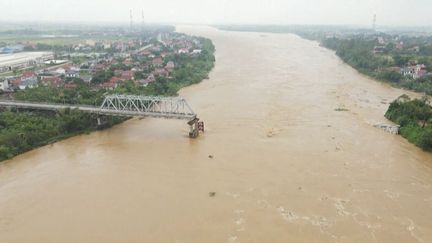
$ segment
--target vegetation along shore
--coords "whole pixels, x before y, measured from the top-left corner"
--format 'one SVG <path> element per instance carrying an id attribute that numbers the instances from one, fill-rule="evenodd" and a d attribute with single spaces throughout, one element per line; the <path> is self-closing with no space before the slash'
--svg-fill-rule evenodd
<path id="1" fill-rule="evenodd" d="M 18 41 L 21 33 L 25 39 L 16 43 L 4 42 L 0 43 L 2 49 L 22 47 L 19 54 L 53 50 L 53 59 L 47 62 L 24 67 L 15 67 L 10 70 L 6 70 L 0 81 L 3 83 L 2 98 L 39 102 L 96 105 L 100 105 L 107 94 L 129 94 L 159 96 L 175 96 L 180 89 L 186 86 L 198 83 L 207 77 L 214 66 L 215 59 L 214 54 L 215 49 L 213 43 L 208 39 L 176 33 L 169 27 L 154 27 L 142 31 L 130 32 L 126 31 L 116 35 L 106 35 L 111 32 L 119 33 L 115 30 L 93 30 L 73 31 L 73 33 L 60 33 L 65 36 L 73 36 L 73 41 L 60 42 L 48 41 L 38 42 L 43 34 L 35 31 L 13 34 Z M 97 116 L 74 110 L 63 110 L 58 112 L 21 110 L 9 110 L 0 111 L 0 162 L 37 147 L 76 135 L 110 127 L 126 119 L 117 117 L 107 117 L 104 126 L 97 126 Z M 11 34 L 7 31 L 4 36 Z M 30 36 L 36 36 L 33 40 Z"/>

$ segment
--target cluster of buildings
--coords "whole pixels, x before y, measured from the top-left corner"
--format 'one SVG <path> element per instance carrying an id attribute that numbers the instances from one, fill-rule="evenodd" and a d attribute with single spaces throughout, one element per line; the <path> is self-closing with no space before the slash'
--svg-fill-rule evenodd
<path id="1" fill-rule="evenodd" d="M 15 45 L 0 47 L 0 54 L 11 54 L 15 53 L 22 52 L 24 48 L 24 45 L 18 44 L 19 45 Z"/>
<path id="2" fill-rule="evenodd" d="M 148 44 L 141 48 L 135 50 L 134 45 L 142 45 L 142 43 L 132 42 L 127 43 L 128 47 L 133 51 L 120 52 L 123 59 L 121 63 L 124 67 L 127 67 L 127 70 L 119 69 L 114 70 L 114 76 L 102 83 L 99 87 L 106 89 L 114 89 L 119 85 L 126 81 L 131 80 L 135 82 L 135 84 L 145 86 L 156 81 L 158 77 L 170 78 L 176 66 L 175 62 L 171 59 L 177 55 L 185 55 L 191 57 L 200 55 L 202 51 L 202 45 L 199 40 L 200 39 L 172 33 L 165 33 L 158 36 L 158 42 L 155 44 Z M 90 65 L 95 67 L 96 71 L 103 71 L 117 65 L 116 59 L 109 58 L 100 63 Z M 135 74 L 140 73 L 140 75 Z"/>
<path id="3" fill-rule="evenodd" d="M 415 79 L 422 78 L 428 76 L 432 76 L 432 73 L 429 73 L 426 68 L 426 65 L 422 64 L 410 64 L 406 66 L 401 68 L 400 69 L 399 71 L 403 76 L 408 77 Z"/>
<path id="4" fill-rule="evenodd" d="M 407 77 L 413 79 L 417 79 L 425 77 L 432 77 L 432 73 L 428 72 L 427 68 L 425 64 L 418 64 L 417 62 L 413 61 L 408 63 L 405 66 L 401 67 L 393 67 L 387 68 L 384 70 L 398 73 L 405 77 Z"/>
<path id="5" fill-rule="evenodd" d="M 385 38 L 381 36 L 376 38 L 377 45 L 372 49 L 373 54 L 382 54 L 390 49 L 396 53 L 400 53 L 402 52 L 406 54 L 414 55 L 414 56 L 419 54 L 421 47 L 417 45 L 412 45 L 406 46 L 403 40 L 398 36 Z M 432 76 L 432 73 L 428 72 L 426 65 L 413 60 L 409 62 L 405 65 L 401 67 L 391 67 L 386 70 L 399 73 L 403 76 L 413 79 L 417 79 L 425 77 Z"/>
<path id="6" fill-rule="evenodd" d="M 54 59 L 54 53 L 50 52 L 20 52 L 17 53 L 0 54 L 0 73 L 9 72 L 16 70 L 30 68 L 35 68 L 43 66 L 45 62 L 50 61 Z"/>
<path id="7" fill-rule="evenodd" d="M 148 84 L 156 81 L 158 77 L 170 78 L 176 66 L 175 59 L 176 55 L 184 55 L 190 57 L 200 55 L 202 46 L 199 39 L 175 33 L 168 33 L 158 36 L 157 41 L 151 41 L 133 40 L 121 42 L 117 41 L 109 44 L 109 48 L 111 48 L 115 51 L 93 59 L 88 59 L 78 64 L 73 64 L 68 60 L 61 61 L 55 60 L 52 53 L 45 53 L 33 59 L 36 64 L 31 67 L 42 67 L 35 71 L 25 71 L 18 75 L 5 78 L 0 78 L 0 90 L 13 92 L 15 90 L 31 88 L 41 85 L 57 88 L 61 87 L 68 88 L 76 88 L 76 80 L 91 84 L 93 88 L 102 89 L 114 89 L 123 83 L 130 80 L 135 82 L 138 85 L 147 86 Z M 90 46 L 105 45 L 104 42 L 87 43 L 73 47 L 76 48 L 86 48 Z M 96 77 L 100 77 L 102 72 L 110 75 L 105 79 L 97 82 L 92 82 Z"/>

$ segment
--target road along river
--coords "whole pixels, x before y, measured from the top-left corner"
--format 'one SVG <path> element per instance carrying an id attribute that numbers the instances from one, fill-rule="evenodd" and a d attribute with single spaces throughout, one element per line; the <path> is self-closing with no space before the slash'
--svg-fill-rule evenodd
<path id="1" fill-rule="evenodd" d="M 178 31 L 209 37 L 215 42 L 217 63 L 208 80 L 180 91 L 206 124 L 206 134 L 195 140 L 187 139 L 188 127 L 180 120 L 134 119 L 108 130 L 73 138 L 32 151 L 0 164 L 0 242 L 104 242 L 229 242 L 360 242 L 432 242 L 432 157 L 401 138 L 372 127 L 376 123 L 387 122 L 383 116 L 390 102 L 405 92 L 371 80 L 361 75 L 338 59 L 333 52 L 293 35 L 228 32 L 202 27 L 179 27 Z"/>

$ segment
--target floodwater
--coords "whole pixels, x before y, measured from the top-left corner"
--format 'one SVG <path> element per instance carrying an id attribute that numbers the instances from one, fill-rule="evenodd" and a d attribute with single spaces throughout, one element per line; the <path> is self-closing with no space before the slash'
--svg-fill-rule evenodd
<path id="1" fill-rule="evenodd" d="M 183 121 L 150 119 L 132 120 L 108 130 L 73 138 L 26 153 L 0 165 L 0 242 L 102 242 L 225 242 L 229 243 L 246 242 L 360 242 L 432 242 L 432 157 L 401 138 L 372 127 L 378 123 L 387 122 L 383 116 L 390 102 L 405 92 L 368 79 L 341 62 L 333 52 L 320 47 L 317 43 L 301 39 L 295 35 L 227 32 L 198 27 L 180 27 L 178 31 L 209 37 L 215 42 L 217 62 L 209 80 L 185 89 L 181 93 L 206 123 L 206 133 L 195 141 L 187 138 L 188 127 Z"/>

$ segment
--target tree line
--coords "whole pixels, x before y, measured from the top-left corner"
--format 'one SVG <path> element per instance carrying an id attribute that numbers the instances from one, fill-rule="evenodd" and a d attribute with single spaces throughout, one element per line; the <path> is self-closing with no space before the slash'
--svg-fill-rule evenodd
<path id="1" fill-rule="evenodd" d="M 428 99 L 425 97 L 421 99 L 410 99 L 410 97 L 403 95 L 393 102 L 391 104 L 385 115 L 390 120 L 400 125 L 401 127 L 400 132 L 403 137 L 407 138 L 410 142 L 415 144 L 425 150 L 432 151 L 432 108 Z"/>

